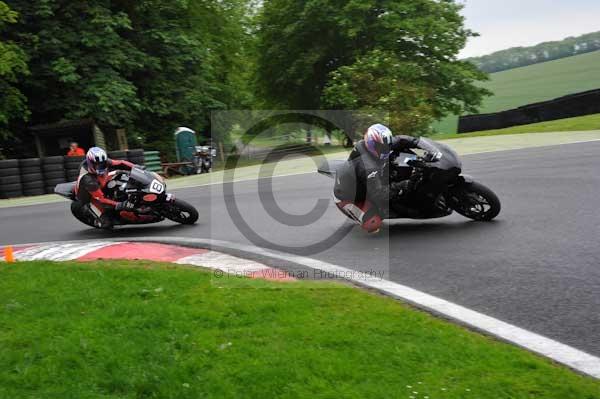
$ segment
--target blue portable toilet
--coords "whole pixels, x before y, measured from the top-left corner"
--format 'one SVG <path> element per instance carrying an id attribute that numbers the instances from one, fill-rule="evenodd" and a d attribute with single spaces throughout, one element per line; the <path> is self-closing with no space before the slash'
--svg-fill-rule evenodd
<path id="1" fill-rule="evenodd" d="M 185 127 L 179 127 L 175 132 L 175 136 L 176 150 L 178 162 L 192 162 L 194 157 L 195 152 L 195 148 L 197 145 L 196 133 L 192 129 Z"/>

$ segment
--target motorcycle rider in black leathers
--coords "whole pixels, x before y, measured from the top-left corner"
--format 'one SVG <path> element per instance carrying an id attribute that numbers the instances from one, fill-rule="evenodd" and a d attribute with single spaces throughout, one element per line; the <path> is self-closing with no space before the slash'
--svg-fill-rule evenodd
<path id="1" fill-rule="evenodd" d="M 412 189 L 409 177 L 397 186 L 390 190 L 386 168 L 386 164 L 391 154 L 417 148 L 424 150 L 428 161 L 436 161 L 441 157 L 441 151 L 429 142 L 416 137 L 400 135 L 394 136 L 389 128 L 381 124 L 377 124 L 370 127 L 365 134 L 364 139 L 357 143 L 350 155 L 348 161 L 342 169 L 338 171 L 334 189 L 334 194 L 337 200 L 336 204 L 340 210 L 354 219 L 368 232 L 373 233 L 380 231 L 382 223 L 389 213 L 389 204 L 390 196 L 399 199 L 407 195 Z"/>

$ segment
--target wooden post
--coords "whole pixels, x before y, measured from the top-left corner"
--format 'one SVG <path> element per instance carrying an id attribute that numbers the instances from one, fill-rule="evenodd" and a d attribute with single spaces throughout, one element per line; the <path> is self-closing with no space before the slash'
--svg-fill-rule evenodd
<path id="1" fill-rule="evenodd" d="M 121 128 L 120 129 L 116 129 L 116 133 L 119 150 L 128 150 L 128 144 L 125 129 Z"/>
<path id="2" fill-rule="evenodd" d="M 36 149 L 37 149 L 38 157 L 40 157 L 40 158 L 45 156 L 43 149 L 43 147 L 40 139 L 38 135 L 36 134 L 34 134 Z"/>
<path id="3" fill-rule="evenodd" d="M 220 142 L 218 143 L 219 147 L 219 149 L 221 161 L 223 164 L 225 161 L 224 147 L 222 142 Z"/>

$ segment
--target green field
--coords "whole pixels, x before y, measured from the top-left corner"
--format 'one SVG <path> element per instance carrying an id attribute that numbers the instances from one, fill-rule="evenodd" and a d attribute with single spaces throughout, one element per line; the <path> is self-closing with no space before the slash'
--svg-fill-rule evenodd
<path id="1" fill-rule="evenodd" d="M 239 278 L 219 278 L 198 269 L 146 262 L 55 263 L 40 261 L 0 265 L 0 398 L 182 398 L 394 398 L 437 399 L 600 398 L 600 382 L 577 374 L 517 348 L 467 330 L 384 297 L 347 286 L 320 282 L 277 283 Z"/>
<path id="2" fill-rule="evenodd" d="M 479 113 L 497 112 L 533 103 L 552 99 L 569 94 L 600 88 L 600 51 L 594 52 L 496 73 L 490 75 L 490 80 L 481 85 L 496 94 L 486 99 Z M 433 128 L 442 133 L 456 133 L 458 117 L 449 117 L 436 124 Z"/>

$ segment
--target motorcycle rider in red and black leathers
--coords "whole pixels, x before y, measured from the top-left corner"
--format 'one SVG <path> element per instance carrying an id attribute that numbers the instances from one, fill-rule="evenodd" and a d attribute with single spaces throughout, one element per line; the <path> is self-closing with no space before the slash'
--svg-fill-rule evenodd
<path id="1" fill-rule="evenodd" d="M 109 159 L 105 151 L 98 147 L 93 147 L 86 153 L 86 158 L 82 163 L 75 190 L 78 201 L 83 205 L 89 204 L 89 209 L 94 216 L 97 227 L 106 228 L 111 228 L 114 223 L 110 212 L 130 212 L 134 210 L 136 206 L 128 201 L 118 202 L 106 197 L 103 191 L 107 183 L 110 181 L 109 172 L 115 170 L 131 170 L 135 165 L 129 161 Z"/>
<path id="2" fill-rule="evenodd" d="M 358 142 L 349 156 L 348 161 L 337 174 L 334 192 L 336 199 L 336 204 L 340 210 L 360 223 L 363 229 L 370 233 L 379 232 L 383 221 L 389 213 L 389 202 L 391 193 L 397 199 L 404 197 L 412 190 L 410 176 L 391 191 L 385 166 L 391 154 L 417 148 L 424 150 L 429 161 L 436 161 L 441 156 L 441 152 L 429 142 L 416 137 L 400 135 L 394 137 L 388 127 L 378 124 L 370 127 L 365 134 L 364 139 Z"/>

